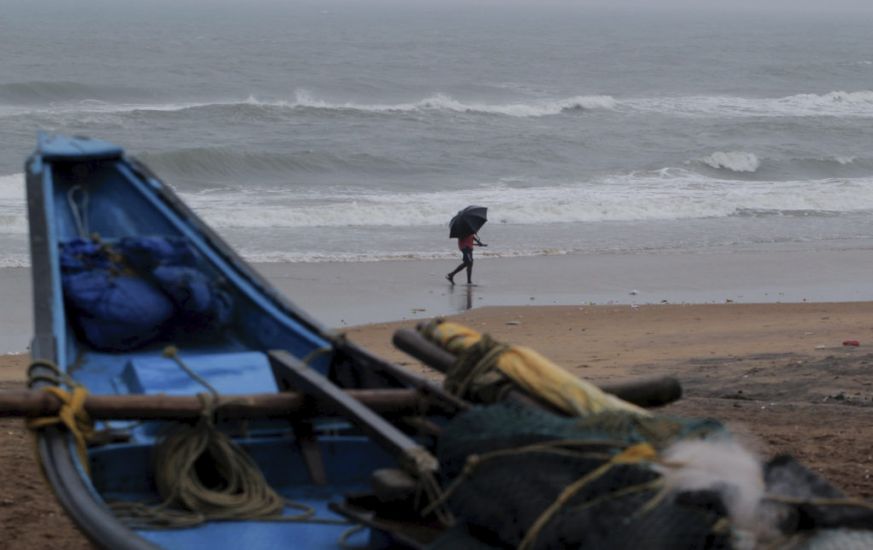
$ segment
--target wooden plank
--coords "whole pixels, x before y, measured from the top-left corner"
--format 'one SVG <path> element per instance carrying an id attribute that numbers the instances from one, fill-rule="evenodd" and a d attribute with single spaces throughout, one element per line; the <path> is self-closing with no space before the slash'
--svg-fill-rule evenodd
<path id="1" fill-rule="evenodd" d="M 311 480 L 315 485 L 324 485 L 328 482 L 320 446 L 319 445 L 311 423 L 304 421 L 294 421 L 292 425 L 297 443 Z"/>
<path id="2" fill-rule="evenodd" d="M 438 461 L 424 448 L 361 402 L 348 394 L 334 384 L 329 379 L 307 366 L 287 352 L 282 350 L 269 352 L 269 357 L 277 382 L 282 390 L 295 390 L 310 396 L 321 405 L 328 406 L 357 426 L 390 452 L 405 466 L 417 472 L 435 472 L 438 468 Z"/>

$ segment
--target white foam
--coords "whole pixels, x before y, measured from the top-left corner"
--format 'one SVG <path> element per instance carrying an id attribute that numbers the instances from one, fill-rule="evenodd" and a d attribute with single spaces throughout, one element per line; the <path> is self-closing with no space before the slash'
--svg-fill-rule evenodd
<path id="1" fill-rule="evenodd" d="M 30 263 L 29 256 L 25 254 L 17 255 L 11 255 L 7 254 L 0 257 L 0 269 L 5 268 L 14 268 L 29 267 Z"/>
<path id="2" fill-rule="evenodd" d="M 810 117 L 814 116 L 859 117 L 864 118 L 873 117 L 873 91 L 854 91 L 856 92 L 834 91 L 820 95 L 807 93 L 777 98 L 748 98 L 728 96 L 688 96 L 653 98 L 635 98 L 618 101 L 618 107 L 641 111 L 694 116 L 753 117 Z"/>
<path id="3" fill-rule="evenodd" d="M 293 106 L 328 109 L 349 109 L 374 112 L 387 112 L 396 111 L 401 112 L 429 110 L 497 114 L 518 117 L 533 117 L 555 115 L 567 110 L 582 109 L 580 110 L 611 109 L 615 107 L 615 99 L 609 96 L 578 96 L 554 100 L 544 100 L 527 103 L 494 104 L 459 101 L 447 95 L 438 93 L 416 102 L 395 104 L 364 104 L 351 102 L 343 103 L 331 103 L 316 99 L 306 90 L 297 90 Z M 257 101 L 252 97 L 249 101 Z"/>
<path id="4" fill-rule="evenodd" d="M 35 107 L 0 106 L 0 117 L 42 113 L 58 114 L 121 113 L 140 111 L 177 112 L 190 109 L 214 107 L 254 106 L 294 109 L 302 108 L 372 112 L 392 112 L 435 111 L 491 114 L 518 117 L 534 117 L 549 116 L 575 110 L 603 110 L 651 112 L 684 116 L 731 117 L 808 117 L 821 116 L 873 118 L 873 91 L 865 90 L 849 92 L 837 90 L 822 94 L 805 93 L 775 98 L 754 98 L 731 96 L 691 96 L 616 98 L 606 95 L 583 95 L 508 103 L 490 103 L 465 101 L 442 93 L 434 93 L 419 100 L 395 103 L 333 102 L 318 98 L 306 90 L 297 90 L 293 100 L 265 100 L 252 96 L 242 99 L 206 102 L 202 101 L 158 103 L 117 103 L 92 100 L 58 103 Z"/>
<path id="5" fill-rule="evenodd" d="M 26 234 L 28 230 L 25 195 L 24 173 L 0 176 L 0 234 Z"/>
<path id="6" fill-rule="evenodd" d="M 0 201 L 23 201 L 25 197 L 25 178 L 23 173 L 19 173 L 17 174 L 0 176 Z"/>
<path id="7" fill-rule="evenodd" d="M 702 159 L 702 162 L 716 169 L 727 169 L 736 172 L 754 172 L 760 167 L 760 161 L 753 153 L 738 151 L 731 151 L 727 152 L 716 152 Z"/>
<path id="8" fill-rule="evenodd" d="M 666 169 L 658 171 L 609 176 L 588 182 L 521 188 L 497 184 L 474 189 L 421 193 L 310 193 L 301 196 L 290 192 L 217 192 L 183 195 L 184 199 L 211 224 L 220 228 L 277 228 L 367 226 L 407 227 L 445 225 L 454 213 L 458 204 L 488 204 L 491 223 L 535 224 L 611 221 L 671 220 L 730 216 L 746 210 L 852 212 L 873 210 L 873 177 L 785 181 L 749 181 L 709 178 L 688 170 Z"/>
<path id="9" fill-rule="evenodd" d="M 445 94 L 436 93 L 416 101 L 389 104 L 385 103 L 331 102 L 316 98 L 307 90 L 296 90 L 294 101 L 280 100 L 261 100 L 252 95 L 245 99 L 211 102 L 177 102 L 158 104 L 128 103 L 115 103 L 93 100 L 89 100 L 35 107 L 19 108 L 1 107 L 0 116 L 15 116 L 32 113 L 77 114 L 124 113 L 139 111 L 177 112 L 190 109 L 212 107 L 255 106 L 293 109 L 304 108 L 335 110 L 353 110 L 365 112 L 386 112 L 441 111 L 450 112 L 496 114 L 517 117 L 535 117 L 559 114 L 564 111 L 613 109 L 617 103 L 611 96 L 575 96 L 566 98 L 538 100 L 527 103 L 487 103 L 462 101 Z"/>

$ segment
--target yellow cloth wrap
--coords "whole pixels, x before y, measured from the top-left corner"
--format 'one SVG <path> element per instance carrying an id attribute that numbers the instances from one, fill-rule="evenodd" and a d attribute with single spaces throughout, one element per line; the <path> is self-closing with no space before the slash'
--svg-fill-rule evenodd
<path id="1" fill-rule="evenodd" d="M 561 410 L 573 415 L 582 416 L 607 411 L 623 411 L 645 416 L 652 416 L 646 410 L 604 392 L 597 387 L 569 373 L 532 349 L 522 346 L 512 346 L 498 358 L 496 366 L 501 372 L 524 390 L 543 399 Z M 432 337 L 449 352 L 457 355 L 478 342 L 482 337 L 480 333 L 468 327 L 453 322 L 442 322 L 435 327 Z"/>

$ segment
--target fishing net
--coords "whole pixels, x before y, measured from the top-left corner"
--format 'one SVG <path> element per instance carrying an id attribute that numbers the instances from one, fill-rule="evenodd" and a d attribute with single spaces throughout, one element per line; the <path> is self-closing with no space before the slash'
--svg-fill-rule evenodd
<path id="1" fill-rule="evenodd" d="M 622 549 L 829 548 L 841 540 L 851 549 L 871 539 L 873 522 L 873 505 L 847 496 L 789 456 L 779 456 L 762 465 L 733 440 L 719 422 L 713 420 L 634 415 L 623 411 L 608 411 L 573 419 L 508 402 L 470 410 L 452 420 L 439 439 L 438 454 L 444 478 L 442 497 L 457 520 L 456 525 L 433 544 L 433 548 L 587 548 Z M 694 452 L 707 451 L 703 458 Z"/>
<path id="2" fill-rule="evenodd" d="M 484 544 L 496 547 L 543 548 L 729 548 L 730 534 L 725 520 L 727 514 L 719 495 L 709 490 L 667 494 L 663 489 L 660 474 L 651 466 L 658 449 L 678 438 L 691 438 L 724 433 L 717 421 L 646 417 L 615 411 L 573 420 L 507 403 L 474 410 L 454 420 L 439 439 L 439 458 L 447 479 L 446 494 L 450 507 L 462 525 L 435 543 L 435 548 L 468 547 Z"/>

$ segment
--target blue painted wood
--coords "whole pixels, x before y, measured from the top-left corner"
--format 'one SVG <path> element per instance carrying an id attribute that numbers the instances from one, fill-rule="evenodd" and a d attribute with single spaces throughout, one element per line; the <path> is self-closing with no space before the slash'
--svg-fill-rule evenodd
<path id="1" fill-rule="evenodd" d="M 216 390 L 223 395 L 232 395 L 266 393 L 273 393 L 277 391 L 277 385 L 269 369 L 269 363 L 266 354 L 259 352 L 202 354 L 192 356 L 180 354 L 185 366 L 205 380 Z M 120 376 L 120 380 L 131 394 L 142 394 L 188 395 L 210 391 L 183 369 L 172 358 L 160 357 L 134 358 L 127 363 Z"/>
<path id="2" fill-rule="evenodd" d="M 122 148 L 105 141 L 83 137 L 69 137 L 61 135 L 52 135 L 41 133 L 38 138 L 38 152 L 44 161 L 71 160 L 106 160 L 120 158 L 123 153 Z"/>

